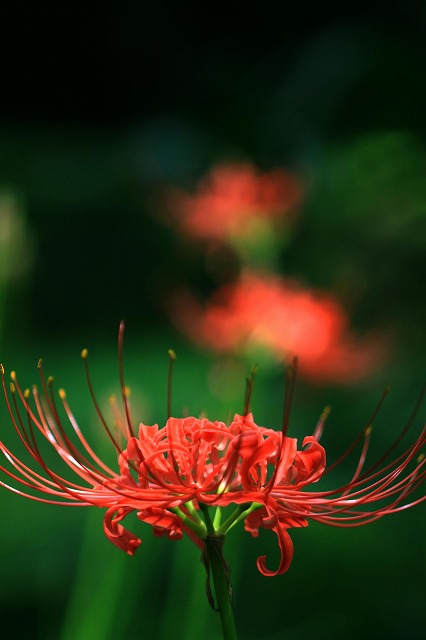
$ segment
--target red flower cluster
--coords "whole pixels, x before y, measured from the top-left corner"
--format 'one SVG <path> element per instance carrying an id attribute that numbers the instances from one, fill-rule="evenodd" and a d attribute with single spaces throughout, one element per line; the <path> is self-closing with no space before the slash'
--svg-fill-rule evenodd
<path id="1" fill-rule="evenodd" d="M 286 282 L 276 276 L 247 272 L 236 282 L 222 287 L 215 292 L 209 304 L 204 308 L 189 294 L 181 294 L 175 298 L 172 316 L 175 323 L 181 331 L 201 345 L 222 353 L 249 354 L 259 348 L 266 350 L 276 361 L 289 360 L 295 355 L 299 356 L 302 374 L 312 380 L 331 381 L 345 381 L 355 380 L 369 373 L 376 364 L 382 348 L 378 339 L 355 340 L 348 332 L 348 320 L 342 308 L 331 295 L 306 289 L 294 281 Z"/>
<path id="2" fill-rule="evenodd" d="M 272 220 L 286 219 L 291 220 L 295 214 L 295 208 L 301 198 L 301 186 L 295 177 L 283 170 L 278 169 L 265 173 L 258 172 L 250 163 L 218 165 L 200 182 L 196 193 L 192 196 L 178 190 L 172 191 L 169 198 L 170 208 L 177 216 L 182 229 L 189 234 L 198 238 L 222 240 L 232 237 L 238 237 L 250 234 L 255 220 L 261 218 Z"/>
<path id="3" fill-rule="evenodd" d="M 313 520 L 337 526 L 357 526 L 420 503 L 426 496 L 407 502 L 407 498 L 424 481 L 426 474 L 424 456 L 419 455 L 426 439 L 425 429 L 405 451 L 390 462 L 385 462 L 394 447 L 367 471 L 363 471 L 371 429 L 365 428 L 354 445 L 363 440 L 359 462 L 350 481 L 334 490 L 314 491 L 310 488 L 327 472 L 325 449 L 318 443 L 326 415 L 321 418 L 312 436 L 305 437 L 299 451 L 296 438 L 287 437 L 288 411 L 281 432 L 254 424 L 252 413 L 236 415 L 230 425 L 204 418 L 169 418 L 164 427 L 140 425 L 135 432 L 123 383 L 123 414 L 117 424 L 118 436 L 109 428 L 94 396 L 89 376 L 89 385 L 99 418 L 117 452 L 118 468 L 113 470 L 97 456 L 83 435 L 68 404 L 65 392 L 60 390 L 59 395 L 68 423 L 68 429 L 64 425 L 57 407 L 51 378 L 46 382 L 40 365 L 43 394 L 36 389 L 22 391 L 14 372 L 9 395 L 2 366 L 1 371 L 5 398 L 13 425 L 32 464 L 25 463 L 1 441 L 0 449 L 9 465 L 0 467 L 1 471 L 24 488 L 19 489 L 2 481 L 1 485 L 25 497 L 52 504 L 88 506 L 93 505 L 106 509 L 104 527 L 108 539 L 131 556 L 142 541 L 120 524 L 130 512 L 136 511 L 138 519 L 153 526 L 155 535 L 166 535 L 171 539 L 180 539 L 185 532 L 202 549 L 207 536 L 211 535 L 202 516 L 211 506 L 216 508 L 213 524 L 215 535 L 222 536 L 240 520 L 244 520 L 246 530 L 256 537 L 260 527 L 272 530 L 277 534 L 282 559 L 276 571 L 267 568 L 265 556 L 259 557 L 257 563 L 260 572 L 266 575 L 282 574 L 288 569 L 294 553 L 288 530 L 294 527 L 303 527 Z M 41 450 L 41 441 L 53 447 L 62 463 L 72 472 L 72 479 L 51 469 Z M 229 516 L 221 509 L 234 507 Z M 87 351 L 83 355 L 87 368 Z M 125 447 L 119 443 L 124 437 Z"/>
<path id="4" fill-rule="evenodd" d="M 266 567 L 263 559 L 259 559 L 259 568 L 264 574 L 281 573 L 288 568 L 292 555 L 292 547 L 286 529 L 292 526 L 303 526 L 307 524 L 300 512 L 284 509 L 283 496 L 297 495 L 304 486 L 318 480 L 325 467 L 325 452 L 314 438 L 305 438 L 302 446 L 308 446 L 307 451 L 297 451 L 297 439 L 283 438 L 280 432 L 256 426 L 250 413 L 246 416 L 236 415 L 230 425 L 191 417 L 183 419 L 170 418 L 162 429 L 140 425 L 138 437 L 130 438 L 127 448 L 120 456 L 120 481 L 128 492 L 135 491 L 135 502 L 128 510 L 137 508 L 140 519 L 167 533 L 172 538 L 180 538 L 185 528 L 194 540 L 193 528 L 186 529 L 188 522 L 169 510 L 183 509 L 189 519 L 195 514 L 188 511 L 187 503 L 224 507 L 242 504 L 247 511 L 253 501 L 263 508 L 246 516 L 246 528 L 255 535 L 260 525 L 270 528 L 277 532 L 282 550 L 282 561 L 277 572 L 270 572 Z M 273 482 L 268 477 L 268 464 L 275 468 Z M 148 500 L 144 500 L 143 489 L 149 492 Z M 110 539 L 115 540 L 113 530 L 108 531 Z M 119 514 L 118 519 L 125 515 L 126 506 Z"/>

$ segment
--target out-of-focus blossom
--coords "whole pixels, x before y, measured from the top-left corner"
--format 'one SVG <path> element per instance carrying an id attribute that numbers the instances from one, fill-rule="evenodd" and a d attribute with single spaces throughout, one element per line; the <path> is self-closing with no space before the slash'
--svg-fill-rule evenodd
<path id="1" fill-rule="evenodd" d="M 247 271 L 237 282 L 223 286 L 214 293 L 209 303 L 203 307 L 191 294 L 183 293 L 176 296 L 171 312 L 172 319 L 178 328 L 193 341 L 200 345 L 222 353 L 244 354 L 253 357 L 264 351 L 272 361 L 290 360 L 293 355 L 299 356 L 301 373 L 305 376 L 318 381 L 348 382 L 364 377 L 376 367 L 383 348 L 376 338 L 357 339 L 350 334 L 348 318 L 339 304 L 331 295 L 304 288 L 295 281 L 285 281 L 276 276 L 255 274 Z"/>
<path id="2" fill-rule="evenodd" d="M 12 190 L 0 190 L 0 343 L 7 306 L 11 304 L 8 299 L 11 284 L 23 279 L 28 273 L 33 262 L 35 250 L 34 238 L 29 230 L 20 198 Z"/>
<path id="3" fill-rule="evenodd" d="M 197 238 L 223 241 L 232 240 L 236 241 L 247 238 L 259 239 L 259 235 L 270 233 L 271 224 L 277 229 L 281 222 L 288 226 L 296 217 L 296 208 L 301 199 L 302 191 L 299 181 L 295 176 L 281 169 L 262 173 L 249 163 L 217 165 L 199 182 L 196 192 L 191 195 L 176 189 L 169 194 L 169 206 L 182 231 Z"/>
<path id="4" fill-rule="evenodd" d="M 34 250 L 34 242 L 27 225 L 21 202 L 13 191 L 0 191 L 0 287 L 10 280 L 21 276 L 30 266 L 33 258 Z"/>
<path id="5" fill-rule="evenodd" d="M 114 432 L 108 425 L 95 398 L 89 376 L 89 384 L 100 421 L 116 450 L 117 465 L 109 466 L 93 450 L 80 429 L 70 408 L 64 391 L 60 390 L 59 395 L 66 420 L 65 424 L 56 404 L 52 378 L 45 381 L 40 364 L 43 392 L 22 390 L 18 383 L 16 374 L 12 372 L 11 399 L 1 370 L 4 392 L 11 419 L 25 452 L 23 460 L 1 441 L 0 450 L 6 461 L 0 470 L 12 480 L 12 486 L 1 480 L 1 485 L 22 496 L 53 504 L 77 506 L 95 506 L 105 509 L 104 530 L 109 541 L 132 556 L 141 542 L 140 538 L 123 527 L 122 520 L 133 511 L 141 521 L 153 526 L 154 534 L 178 541 L 185 532 L 203 551 L 208 542 L 217 541 L 240 520 L 244 520 L 246 530 L 256 537 L 260 527 L 272 530 L 277 536 L 281 557 L 278 567 L 272 571 L 267 565 L 265 555 L 257 559 L 258 571 L 267 576 L 282 574 L 289 568 L 293 555 L 293 545 L 288 530 L 295 527 L 306 527 L 311 520 L 342 527 L 359 526 L 420 503 L 426 496 L 408 498 L 426 477 L 425 460 L 421 453 L 425 440 L 425 431 L 400 455 L 387 462 L 396 444 L 365 472 L 364 468 L 371 431 L 369 425 L 336 464 L 343 461 L 359 441 L 363 442 L 358 464 L 349 481 L 335 489 L 312 491 L 311 485 L 317 483 L 327 471 L 325 449 L 319 443 L 326 415 L 322 415 L 312 435 L 305 437 L 299 450 L 297 439 L 287 436 L 290 402 L 286 407 L 282 431 L 256 425 L 248 408 L 248 395 L 244 415 L 236 415 L 230 424 L 192 417 L 180 418 L 170 417 L 164 427 L 134 424 L 123 379 L 121 374 L 123 407 Z M 59 463 L 57 472 L 47 460 L 43 444 L 54 449 Z M 213 519 L 208 512 L 212 506 L 216 511 Z M 411 418 L 396 445 L 412 423 Z M 291 385 L 287 399 L 294 392 Z"/>

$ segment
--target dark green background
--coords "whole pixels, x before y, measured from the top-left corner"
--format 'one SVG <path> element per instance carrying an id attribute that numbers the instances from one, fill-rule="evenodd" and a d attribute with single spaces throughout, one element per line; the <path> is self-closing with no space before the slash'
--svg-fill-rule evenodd
<path id="1" fill-rule="evenodd" d="M 207 294 L 213 288 L 199 245 L 185 243 L 161 222 L 159 196 L 168 184 L 190 188 L 214 163 L 227 158 L 252 161 L 264 170 L 282 165 L 301 176 L 307 186 L 300 219 L 291 242 L 281 255 L 281 272 L 335 293 L 350 316 L 354 330 L 391 336 L 387 363 L 367 382 L 349 387 L 318 387 L 300 380 L 290 429 L 298 438 L 310 432 L 325 403 L 334 407 L 324 442 L 331 458 L 344 449 L 367 421 L 383 388 L 390 383 L 393 391 L 379 417 L 372 452 L 382 451 L 402 429 L 424 381 L 426 308 L 424 283 L 426 234 L 425 7 L 424 2 L 374 1 L 366 3 L 267 2 L 263 6 L 126 2 L 114 7 L 11 8 L 5 17 L 0 46 L 0 189 L 14 193 L 27 219 L 32 259 L 27 276 L 2 286 L 0 357 L 7 370 L 17 369 L 25 387 L 35 381 L 37 357 L 44 355 L 47 370 L 66 390 L 82 426 L 98 438 L 79 357 L 80 348 L 89 347 L 101 401 L 116 387 L 115 352 L 117 325 L 123 316 L 127 321 L 126 359 L 129 382 L 141 420 L 164 422 L 166 410 L 167 349 L 172 345 L 178 353 L 174 390 L 175 413 L 184 407 L 222 420 L 242 406 L 235 389 L 218 399 L 208 389 L 208 370 L 214 358 L 185 343 L 164 313 L 164 299 L 183 284 Z M 101 511 L 64 509 L 35 504 L 3 491 L 0 496 L 2 507 L 0 589 L 2 620 L 13 626 L 15 638 L 65 639 L 217 638 L 219 630 L 203 596 L 203 570 L 190 543 L 154 539 L 148 527 L 131 522 L 144 541 L 135 558 L 124 557 L 103 538 Z M 424 628 L 424 506 L 365 527 L 348 531 L 316 525 L 292 532 L 296 554 L 288 575 L 269 579 L 256 572 L 255 559 L 267 550 L 272 562 L 277 559 L 272 532 L 253 540 L 240 528 L 230 534 L 227 554 L 233 571 L 236 611 L 242 638 L 419 638 Z M 252 403 L 258 423 L 279 428 L 282 399 L 282 371 L 259 371 Z M 1 439 L 13 442 L 4 407 L 1 412 Z M 352 466 L 337 473 L 336 483 L 350 478 Z"/>

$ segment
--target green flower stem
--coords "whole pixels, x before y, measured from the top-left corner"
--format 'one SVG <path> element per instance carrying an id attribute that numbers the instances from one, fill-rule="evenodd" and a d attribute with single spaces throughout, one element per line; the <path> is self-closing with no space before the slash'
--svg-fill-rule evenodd
<path id="1" fill-rule="evenodd" d="M 184 524 L 194 531 L 194 532 L 199 538 L 204 539 L 207 533 L 205 524 L 199 518 L 197 522 L 190 517 L 182 511 L 179 507 L 174 507 L 176 508 L 171 509 L 180 517 Z"/>
<path id="2" fill-rule="evenodd" d="M 185 505 L 189 513 L 196 522 L 203 528 L 205 528 L 205 524 L 202 518 L 201 518 L 192 501 L 188 501 L 190 502 L 185 503 Z"/>
<path id="3" fill-rule="evenodd" d="M 216 508 L 215 515 L 213 521 L 213 526 L 216 531 L 220 526 L 221 522 L 222 511 L 220 506 L 217 506 Z"/>
<path id="4" fill-rule="evenodd" d="M 231 600 L 231 591 L 229 581 L 229 571 L 223 556 L 222 551 L 224 540 L 224 536 L 220 536 L 209 534 L 205 540 L 205 547 L 209 565 L 212 574 L 216 600 L 221 622 L 224 640 L 237 640 L 237 634 Z"/>
<path id="5" fill-rule="evenodd" d="M 230 528 L 231 528 L 241 520 L 245 518 L 249 514 L 262 506 L 262 504 L 254 502 L 249 506 L 247 508 L 247 503 L 238 506 L 232 514 L 227 518 L 223 524 L 215 530 L 216 535 L 225 535 Z"/>
<path id="6" fill-rule="evenodd" d="M 229 576 L 229 568 L 223 556 L 224 535 L 217 535 L 207 504 L 200 503 L 200 509 L 203 514 L 207 528 L 208 534 L 204 541 L 205 545 L 206 563 L 207 572 L 212 574 L 217 606 L 221 621 L 224 640 L 237 640 L 237 634 L 232 606 L 231 595 L 231 590 Z"/>
<path id="7" fill-rule="evenodd" d="M 203 514 L 208 534 L 211 535 L 215 535 L 216 531 L 207 505 L 201 502 L 200 501 L 199 506 L 199 507 Z"/>

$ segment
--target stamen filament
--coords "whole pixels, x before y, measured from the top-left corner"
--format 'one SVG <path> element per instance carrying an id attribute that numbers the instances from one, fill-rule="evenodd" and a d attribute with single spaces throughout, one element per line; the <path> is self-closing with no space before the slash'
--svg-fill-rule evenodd
<path id="1" fill-rule="evenodd" d="M 129 404 L 128 399 L 129 395 L 128 388 L 125 383 L 124 375 L 123 358 L 124 329 L 125 327 L 123 319 L 120 323 L 118 339 L 118 364 L 120 381 L 121 391 L 127 427 L 129 436 L 135 436 L 134 430 L 133 430 Z"/>
<path id="2" fill-rule="evenodd" d="M 172 401 L 172 386 L 173 368 L 173 364 L 176 359 L 176 355 L 173 349 L 168 350 L 169 359 L 168 372 L 167 395 L 167 419 L 171 418 L 172 412 L 172 407 L 171 409 Z"/>

